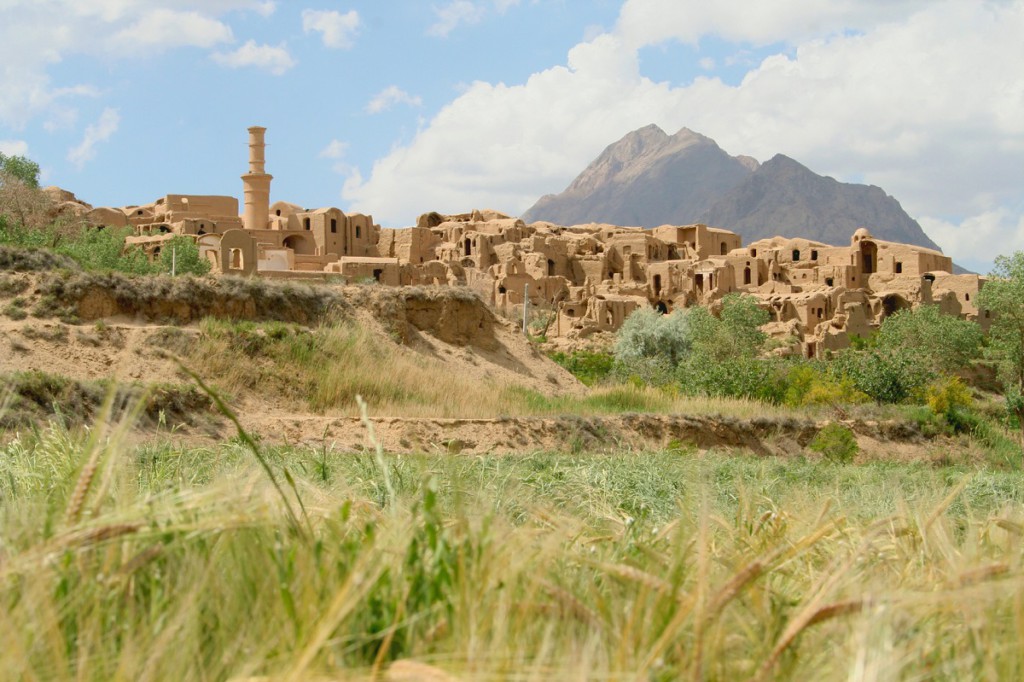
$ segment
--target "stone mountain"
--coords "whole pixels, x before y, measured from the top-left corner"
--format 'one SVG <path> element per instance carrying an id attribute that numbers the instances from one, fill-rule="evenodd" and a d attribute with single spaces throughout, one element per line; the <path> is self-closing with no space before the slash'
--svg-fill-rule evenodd
<path id="1" fill-rule="evenodd" d="M 895 199 L 876 186 L 844 183 L 819 175 L 781 153 L 763 164 L 749 157 L 728 155 L 712 139 L 684 128 L 671 137 L 654 124 L 630 133 L 609 147 L 560 194 L 544 196 L 522 216 L 528 222 L 543 220 L 565 225 L 595 222 L 648 227 L 702 223 L 738 232 L 746 242 L 781 234 L 834 244 L 844 243 L 857 227 L 866 226 L 880 239 L 939 249 Z"/>

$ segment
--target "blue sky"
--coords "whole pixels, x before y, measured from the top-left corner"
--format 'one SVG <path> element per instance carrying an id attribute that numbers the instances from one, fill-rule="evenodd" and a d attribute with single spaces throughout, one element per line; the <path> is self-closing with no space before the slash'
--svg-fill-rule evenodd
<path id="1" fill-rule="evenodd" d="M 894 195 L 940 245 L 966 266 L 986 271 L 994 254 L 1024 248 L 1024 7 L 1024 0 L 782 0 L 768 4 L 736 0 L 417 0 L 319 2 L 301 0 L 0 0 L 0 152 L 26 154 L 42 164 L 46 182 L 63 186 L 94 205 L 144 204 L 166 193 L 240 194 L 248 125 L 266 125 L 273 199 L 368 212 L 386 226 L 408 226 L 424 211 L 459 212 L 485 207 L 520 214 L 542 194 L 561 191 L 604 147 L 636 128 L 655 122 L 671 134 L 684 125 L 714 138 L 726 151 L 766 160 L 779 151 L 839 180 L 875 183 Z"/>

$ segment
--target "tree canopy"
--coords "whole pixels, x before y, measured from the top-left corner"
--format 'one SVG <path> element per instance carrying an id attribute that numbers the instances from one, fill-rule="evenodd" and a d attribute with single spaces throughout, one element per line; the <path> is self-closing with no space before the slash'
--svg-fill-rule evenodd
<path id="1" fill-rule="evenodd" d="M 6 184 L 8 178 L 13 178 L 30 188 L 35 189 L 39 187 L 40 168 L 38 164 L 24 156 L 17 155 L 9 156 L 0 152 L 0 184 Z"/>

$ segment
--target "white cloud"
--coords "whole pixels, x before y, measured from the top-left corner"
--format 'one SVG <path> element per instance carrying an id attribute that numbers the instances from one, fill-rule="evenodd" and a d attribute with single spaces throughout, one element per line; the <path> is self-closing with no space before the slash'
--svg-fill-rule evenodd
<path id="1" fill-rule="evenodd" d="M 509 9 L 520 4 L 521 0 L 494 0 L 494 4 L 495 8 L 499 13 L 503 14 Z"/>
<path id="2" fill-rule="evenodd" d="M 704 57 L 699 60 L 699 65 L 702 69 L 707 70 L 714 70 L 716 67 L 716 62 L 714 58 L 708 57 Z"/>
<path id="3" fill-rule="evenodd" d="M 485 8 L 469 0 L 452 0 L 445 5 L 432 8 L 437 19 L 427 30 L 427 34 L 436 37 L 445 38 L 456 28 L 463 24 L 475 24 L 480 22 L 485 14 Z"/>
<path id="4" fill-rule="evenodd" d="M 727 152 L 765 159 L 781 151 L 820 173 L 842 178 L 863 178 L 896 196 L 912 216 L 942 216 L 956 224 L 1009 205 L 1013 217 L 1024 203 L 1024 121 L 1024 1 L 994 3 L 926 2 L 843 2 L 835 5 L 847 9 L 847 21 L 829 2 L 805 0 L 771 4 L 790 19 L 790 31 L 758 6 L 736 0 L 722 0 L 739 17 L 747 7 L 762 23 L 740 16 L 737 27 L 726 26 L 714 10 L 700 11 L 704 4 L 663 0 L 627 0 L 617 31 L 572 48 L 565 64 L 535 74 L 518 86 L 475 82 L 420 129 L 415 138 L 378 160 L 366 178 L 350 177 L 342 192 L 354 209 L 371 212 L 386 224 L 404 225 L 426 210 L 453 212 L 486 207 L 521 213 L 542 194 L 561 190 L 608 145 L 626 133 L 653 122 L 671 133 L 685 126 L 713 137 Z M 790 46 L 753 66 L 737 86 L 705 76 L 679 88 L 642 77 L 636 47 L 669 39 L 694 39 L 713 34 L 741 42 L 786 41 Z M 698 27 L 684 30 L 691 14 Z"/>
<path id="5" fill-rule="evenodd" d="M 1024 249 L 1024 215 L 1014 214 L 1004 206 L 969 217 L 957 223 L 935 218 L 923 217 L 918 219 L 922 227 L 947 254 L 952 254 L 958 264 L 984 274 L 990 270 L 994 256 Z"/>
<path id="6" fill-rule="evenodd" d="M 743 0 L 626 0 L 620 12 L 618 31 L 627 46 L 633 48 L 674 39 L 695 45 L 702 37 L 713 35 L 728 41 L 765 45 L 781 42 L 798 43 L 839 33 L 870 29 L 884 22 L 902 20 L 912 11 L 937 4 L 931 0 L 789 0 L 785 2 L 751 2 Z"/>
<path id="7" fill-rule="evenodd" d="M 256 13 L 264 17 L 268 17 L 274 14 L 278 4 L 273 0 L 265 0 L 257 4 L 253 9 Z"/>
<path id="8" fill-rule="evenodd" d="M 9 156 L 23 156 L 27 154 L 28 150 L 28 146 L 27 142 L 20 140 L 0 140 L 0 153 Z"/>
<path id="9" fill-rule="evenodd" d="M 120 52 L 151 53 L 155 50 L 164 50 L 186 46 L 208 48 L 234 40 L 231 28 L 225 24 L 195 11 L 185 12 L 159 8 L 146 13 L 116 33 L 107 44 L 109 50 Z"/>
<path id="10" fill-rule="evenodd" d="M 375 114 L 383 112 L 390 109 L 397 104 L 404 104 L 415 107 L 422 107 L 422 99 L 418 96 L 411 95 L 397 86 L 393 85 L 384 89 L 373 97 L 366 107 L 368 113 Z"/>
<path id="11" fill-rule="evenodd" d="M 118 110 L 111 108 L 105 108 L 96 123 L 87 126 L 83 139 L 79 145 L 70 149 L 66 158 L 80 170 L 84 167 L 85 163 L 94 158 L 96 145 L 107 140 L 119 129 L 120 117 Z"/>
<path id="12" fill-rule="evenodd" d="M 344 158 L 349 148 L 349 143 L 335 139 L 334 138 L 319 154 L 319 158 L 338 159 Z"/>
<path id="13" fill-rule="evenodd" d="M 343 14 L 336 11 L 322 11 L 306 9 L 302 13 L 303 30 L 307 33 L 315 31 L 322 34 L 323 44 L 329 48 L 342 49 L 350 49 L 354 47 L 355 41 L 361 22 L 358 12 L 353 10 Z"/>
<path id="14" fill-rule="evenodd" d="M 257 44 L 254 40 L 250 40 L 232 52 L 215 52 L 211 57 L 216 63 L 228 68 L 234 68 L 253 67 L 268 71 L 275 75 L 281 75 L 293 67 L 297 62 L 292 58 L 284 44 L 276 46 Z"/>
<path id="15" fill-rule="evenodd" d="M 49 72 L 53 65 L 81 55 L 101 56 L 107 59 L 134 58 L 143 53 L 150 55 L 164 50 L 189 46 L 206 49 L 232 41 L 231 29 L 218 18 L 230 11 L 251 11 L 265 14 L 271 7 L 267 0 L 0 0 L 2 19 L 0 25 L 0 93 L 0 124 L 19 129 L 38 116 L 45 115 L 58 127 L 74 115 L 74 109 L 61 101 L 95 94 L 95 88 L 87 84 L 54 83 Z"/>

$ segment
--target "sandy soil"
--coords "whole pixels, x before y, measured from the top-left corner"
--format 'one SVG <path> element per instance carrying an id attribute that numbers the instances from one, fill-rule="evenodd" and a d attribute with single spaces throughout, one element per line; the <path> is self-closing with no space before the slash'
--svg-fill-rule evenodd
<path id="1" fill-rule="evenodd" d="M 371 439 L 365 424 L 355 416 L 305 414 L 272 395 L 253 393 L 237 396 L 234 406 L 244 427 L 267 442 L 301 444 L 355 453 L 380 443 L 385 450 L 398 453 L 478 454 L 510 454 L 541 451 L 624 451 L 692 445 L 702 448 L 742 448 L 760 454 L 809 454 L 805 448 L 821 425 L 799 420 L 756 419 L 748 420 L 680 415 L 619 415 L 600 417 L 501 417 L 481 419 L 401 418 L 371 414 L 376 441 Z M 401 352 L 439 362 L 445 370 L 490 385 L 518 384 L 545 394 L 582 393 L 586 388 L 527 341 L 513 324 L 494 315 L 476 299 L 415 294 L 403 297 L 392 290 L 347 290 L 357 318 L 378 331 L 382 343 L 401 343 Z M 122 314 L 98 318 L 77 325 L 30 317 L 18 321 L 0 313 L 0 372 L 39 370 L 80 380 L 108 378 L 147 383 L 180 383 L 188 379 L 164 350 L 171 335 L 179 346 L 200 333 L 196 324 L 169 326 Z M 941 445 L 894 425 L 849 423 L 857 435 L 863 458 L 941 459 Z M 225 419 L 219 432 L 181 430 L 180 436 L 208 441 L 230 435 L 232 428 Z M 0 311 L 6 298 L 0 294 Z"/>

